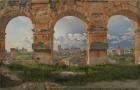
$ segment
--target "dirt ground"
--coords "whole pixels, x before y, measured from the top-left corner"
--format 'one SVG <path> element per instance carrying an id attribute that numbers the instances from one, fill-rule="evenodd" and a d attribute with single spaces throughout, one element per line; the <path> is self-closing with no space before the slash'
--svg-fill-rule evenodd
<path id="1" fill-rule="evenodd" d="M 0 88 L 0 90 L 140 90 L 140 80 L 128 80 L 126 81 L 103 81 L 99 82 L 89 83 L 87 85 L 77 86 L 65 86 L 59 85 L 55 83 L 50 82 L 40 83 L 33 83 L 31 82 L 25 83 L 21 85 L 15 87 L 7 88 Z"/>

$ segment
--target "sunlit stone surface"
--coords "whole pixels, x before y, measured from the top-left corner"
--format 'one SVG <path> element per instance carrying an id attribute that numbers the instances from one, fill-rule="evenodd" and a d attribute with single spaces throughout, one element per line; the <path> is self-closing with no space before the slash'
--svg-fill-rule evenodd
<path id="1" fill-rule="evenodd" d="M 51 64 L 53 64 L 52 60 L 53 58 L 53 32 L 54 34 L 53 28 L 56 22 L 61 18 L 65 16 L 74 16 L 78 17 L 86 23 L 87 35 L 87 57 L 86 64 L 90 65 L 99 64 L 105 64 L 109 63 L 107 57 L 107 25 L 109 18 L 113 15 L 122 15 L 126 16 L 130 19 L 137 23 L 137 25 L 135 28 L 135 32 L 136 32 L 135 36 L 136 40 L 135 45 L 135 60 L 136 64 L 140 64 L 140 48 L 139 46 L 140 42 L 139 38 L 140 38 L 139 24 L 140 22 L 139 1 L 140 0 L 127 0 L 127 3 L 126 0 L 104 0 L 106 1 L 98 0 L 57 0 L 57 3 L 55 0 L 50 2 L 48 1 L 50 0 L 35 0 L 24 2 L 18 0 L 14 0 L 9 2 L 8 0 L 1 0 L 0 3 L 1 4 L 0 11 L 0 42 L 0 60 L 3 61 L 5 60 L 5 30 L 6 26 L 11 19 L 17 16 L 25 16 L 30 17 L 34 25 L 34 44 L 42 43 L 49 48 L 43 48 L 45 49 L 39 48 L 34 48 L 35 60 L 40 61 L 40 63 Z M 99 48 L 96 47 L 97 43 L 100 43 Z M 94 44 L 94 46 L 90 45 Z M 48 31 L 43 31 L 46 30 Z"/>

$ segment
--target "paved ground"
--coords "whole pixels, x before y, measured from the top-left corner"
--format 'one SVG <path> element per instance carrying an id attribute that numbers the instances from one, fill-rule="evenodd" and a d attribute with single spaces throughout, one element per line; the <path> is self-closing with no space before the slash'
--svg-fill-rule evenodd
<path id="1" fill-rule="evenodd" d="M 40 83 L 25 83 L 21 85 L 15 87 L 7 88 L 4 89 L 0 88 L 0 90 L 140 90 L 140 80 L 129 80 L 125 81 L 104 81 L 100 82 L 88 83 L 89 84 L 82 86 L 84 85 L 80 86 L 65 86 L 59 85 L 55 83 L 50 82 Z"/>

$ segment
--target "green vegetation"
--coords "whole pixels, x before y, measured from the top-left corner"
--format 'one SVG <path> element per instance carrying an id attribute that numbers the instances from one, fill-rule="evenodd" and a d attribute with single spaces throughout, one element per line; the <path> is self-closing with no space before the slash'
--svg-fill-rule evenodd
<path id="1" fill-rule="evenodd" d="M 51 81 L 56 82 L 61 84 L 70 85 L 85 84 L 87 82 L 92 82 L 106 80 L 108 81 L 113 80 L 121 80 L 136 79 L 136 80 L 140 78 L 140 65 L 104 65 L 90 66 L 72 67 L 60 67 L 44 65 L 31 65 L 27 66 L 21 65 L 11 64 L 13 65 L 7 65 L 13 72 L 17 73 L 19 77 L 23 80 L 23 82 L 29 81 L 40 82 L 47 81 Z M 63 72 L 64 71 L 69 71 L 77 73 L 83 73 L 83 74 L 70 77 L 66 78 L 62 78 L 57 75 L 59 72 Z"/>
<path id="2" fill-rule="evenodd" d="M 32 53 L 31 52 L 28 52 L 24 53 L 17 53 L 16 58 L 14 59 L 19 60 L 32 60 Z"/>

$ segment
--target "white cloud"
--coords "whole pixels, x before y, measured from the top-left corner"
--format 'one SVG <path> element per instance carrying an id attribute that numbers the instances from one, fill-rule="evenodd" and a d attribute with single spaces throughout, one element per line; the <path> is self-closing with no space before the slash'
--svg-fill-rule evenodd
<path id="1" fill-rule="evenodd" d="M 125 33 L 120 37 L 121 39 L 122 40 L 128 40 L 134 38 L 134 33 L 130 31 Z"/>
<path id="2" fill-rule="evenodd" d="M 33 35 L 32 28 L 32 24 L 29 18 L 25 17 L 18 17 L 13 19 L 12 19 L 7 27 L 8 27 L 6 39 L 6 49 L 10 50 L 8 49 L 13 48 L 23 48 L 23 47 L 29 50 L 30 51 L 32 51 Z M 14 28 L 11 28 L 12 27 Z"/>
<path id="3" fill-rule="evenodd" d="M 75 40 L 81 41 L 82 39 L 82 34 L 74 34 Z"/>
<path id="4" fill-rule="evenodd" d="M 28 27 L 33 28 L 33 25 L 31 19 L 27 17 L 23 16 L 20 16 L 16 18 L 18 19 L 18 20 L 22 22 L 22 23 Z"/>
<path id="5" fill-rule="evenodd" d="M 70 34 L 66 34 L 68 35 L 68 39 L 70 40 L 74 40 L 74 37 L 72 33 L 68 33 Z"/>
<path id="6" fill-rule="evenodd" d="M 126 35 L 120 37 L 121 39 L 121 41 L 126 40 L 128 40 L 130 37 Z"/>
<path id="7" fill-rule="evenodd" d="M 108 34 L 107 37 L 109 40 L 110 40 L 114 39 L 119 40 L 119 37 L 115 35 Z"/>
<path id="8" fill-rule="evenodd" d="M 120 42 L 118 41 L 113 41 L 110 43 L 114 44 L 118 44 Z"/>
<path id="9" fill-rule="evenodd" d="M 130 27 L 126 30 L 129 31 L 133 31 L 134 29 Z"/>
<path id="10" fill-rule="evenodd" d="M 59 45 L 60 45 L 64 48 L 69 48 L 74 47 L 81 48 L 85 48 L 82 46 L 87 46 L 85 45 L 86 43 L 82 41 L 85 40 L 85 34 L 76 33 L 72 34 L 74 33 L 67 33 L 69 34 L 65 34 L 64 36 L 57 37 L 57 38 L 54 42 L 54 49 L 56 50 L 58 46 Z"/>
<path id="11" fill-rule="evenodd" d="M 21 32 L 25 35 L 28 36 L 33 36 L 33 34 L 32 30 L 27 27 L 20 27 L 19 30 Z"/>
<path id="12" fill-rule="evenodd" d="M 130 19 L 124 16 L 123 15 L 123 19 L 126 21 L 130 22 Z"/>

